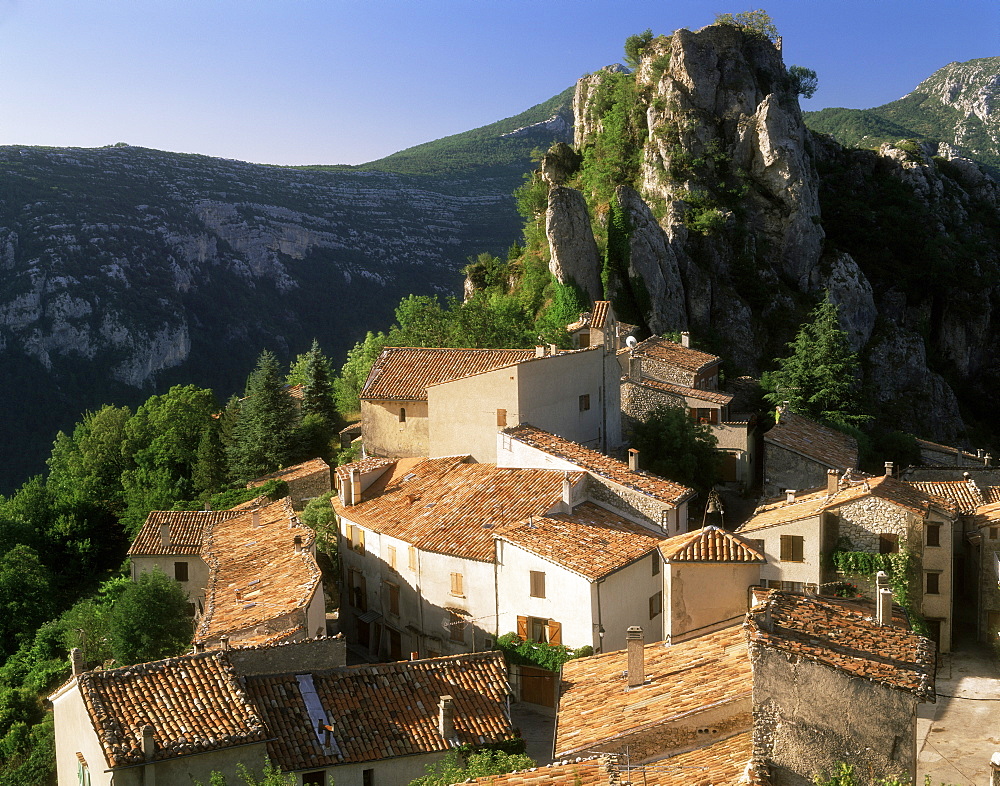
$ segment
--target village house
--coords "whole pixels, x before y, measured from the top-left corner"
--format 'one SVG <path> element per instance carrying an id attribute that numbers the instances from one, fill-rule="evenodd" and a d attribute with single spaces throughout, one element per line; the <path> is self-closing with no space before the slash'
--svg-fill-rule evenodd
<path id="1" fill-rule="evenodd" d="M 688 503 L 696 495 L 692 489 L 638 468 L 638 451 L 630 450 L 628 464 L 586 446 L 527 424 L 504 429 L 497 437 L 496 460 L 499 467 L 544 469 L 586 473 L 585 487 L 587 497 L 628 519 L 668 535 L 688 531 Z"/>
<path id="2" fill-rule="evenodd" d="M 266 758 L 305 786 L 369 786 L 380 783 L 408 783 L 453 747 L 486 745 L 511 739 L 515 735 L 509 712 L 509 690 L 500 653 L 479 653 L 429 660 L 345 667 L 342 640 L 324 639 L 288 645 L 199 653 L 123 668 L 83 672 L 76 664 L 72 678 L 52 694 L 59 786 L 84 783 L 94 786 L 141 786 L 208 781 L 214 771 L 236 781 L 240 764 L 259 776 Z"/>
<path id="3" fill-rule="evenodd" d="M 625 464 L 535 429 L 521 427 L 517 435 L 503 434 L 536 463 L 557 462 L 551 467 L 503 467 L 469 462 L 466 456 L 425 459 L 367 459 L 337 469 L 339 496 L 332 501 L 340 520 L 346 603 L 341 617 L 351 640 L 375 656 L 398 658 L 413 651 L 425 654 L 490 649 L 499 634 L 520 631 L 525 638 L 570 646 L 623 647 L 623 630 L 605 630 L 603 614 L 614 614 L 618 620 L 647 624 L 662 613 L 662 584 L 657 547 L 670 528 L 677 529 L 677 508 L 692 494 L 691 490 L 644 473 L 631 473 Z M 575 463 L 534 449 L 527 441 L 527 437 L 551 439 L 575 455 Z"/>
<path id="4" fill-rule="evenodd" d="M 890 462 L 883 477 L 852 475 L 840 478 L 834 470 L 829 470 L 827 488 L 805 494 L 788 491 L 784 500 L 760 506 L 752 518 L 737 530 L 767 559 L 760 571 L 762 586 L 798 592 L 820 592 L 825 585 L 849 580 L 862 592 L 870 595 L 875 591 L 869 577 L 838 575 L 829 558 L 835 550 L 888 554 L 906 551 L 913 557 L 912 590 L 915 604 L 943 652 L 951 651 L 953 608 L 953 556 L 958 512 L 951 502 L 920 491 L 891 476 L 892 466 Z"/>
<path id="5" fill-rule="evenodd" d="M 288 498 L 227 511 L 152 511 L 129 551 L 133 581 L 143 572 L 157 569 L 178 580 L 187 592 L 196 621 L 195 644 L 210 648 L 222 646 L 223 638 L 234 644 L 249 644 L 302 638 L 325 634 L 325 604 L 320 571 L 315 558 L 315 534 L 299 522 Z"/>
<path id="6" fill-rule="evenodd" d="M 618 365 L 613 354 L 602 345 L 583 350 L 561 351 L 552 346 L 525 350 L 434 349 L 430 348 L 386 348 L 373 367 L 361 393 L 364 447 L 368 456 L 402 457 L 471 454 L 476 461 L 495 462 L 497 429 L 528 422 L 604 451 L 617 448 L 621 443 Z"/>
<path id="7" fill-rule="evenodd" d="M 773 498 L 782 495 L 788 490 L 802 491 L 825 486 L 828 469 L 840 473 L 858 466 L 858 447 L 855 439 L 843 433 L 822 425 L 802 415 L 779 408 L 775 425 L 764 434 L 763 488 L 765 498 Z"/>
<path id="8" fill-rule="evenodd" d="M 643 421 L 659 406 L 681 407 L 694 419 L 708 426 L 717 443 L 717 449 L 722 453 L 721 482 L 741 484 L 744 488 L 753 485 L 756 468 L 756 416 L 750 413 L 739 413 L 729 411 L 734 395 L 717 390 L 721 357 L 691 349 L 688 334 L 683 332 L 680 344 L 661 337 L 652 337 L 619 354 L 623 375 L 621 386 L 622 430 L 626 437 L 631 434 L 636 423 Z"/>
<path id="9" fill-rule="evenodd" d="M 965 517 L 969 528 L 966 534 L 968 542 L 969 563 L 967 572 L 972 580 L 972 595 L 977 613 L 976 627 L 978 640 L 987 642 L 996 651 L 1000 651 L 1000 500 L 979 506 L 972 514 Z"/>
<path id="10" fill-rule="evenodd" d="M 625 346 L 627 339 L 635 334 L 637 326 L 618 322 L 611 301 L 596 301 L 591 311 L 580 314 L 580 319 L 566 327 L 574 348 L 583 349 L 594 346 L 603 345 L 612 351 L 619 351 Z"/>
<path id="11" fill-rule="evenodd" d="M 304 508 L 306 503 L 331 491 L 331 468 L 322 458 L 316 458 L 309 461 L 292 466 L 250 481 L 247 485 L 248 489 L 257 488 L 272 480 L 279 480 L 285 482 L 288 487 L 288 495 L 295 509 L 300 510 Z"/>
<path id="12" fill-rule="evenodd" d="M 880 595 L 881 603 L 813 597 L 765 590 L 754 594 L 753 605 L 741 623 L 678 644 L 643 644 L 641 629 L 630 629 L 628 649 L 571 661 L 564 665 L 553 753 L 561 763 L 499 783 L 525 784 L 588 783 L 598 784 L 624 782 L 607 777 L 629 775 L 629 782 L 664 783 L 757 784 L 761 786 L 805 786 L 839 760 L 859 764 L 867 776 L 916 775 L 916 704 L 934 700 L 935 655 L 932 642 L 909 631 L 906 618 L 893 607 L 888 589 Z"/>
<path id="13" fill-rule="evenodd" d="M 883 589 L 874 613 L 855 603 L 770 591 L 749 611 L 744 627 L 748 639 L 753 691 L 753 769 L 766 776 L 768 786 L 809 786 L 816 774 L 833 771 L 838 762 L 851 763 L 868 781 L 901 775 L 916 783 L 917 745 L 917 704 L 935 701 L 936 654 L 933 642 L 913 633 L 893 615 L 890 590 Z"/>
<path id="14" fill-rule="evenodd" d="M 701 529 L 669 538 L 660 543 L 659 551 L 664 563 L 664 607 L 662 639 L 669 644 L 706 634 L 737 622 L 745 615 L 750 589 L 758 585 L 764 557 L 739 536 L 714 526 L 707 526 Z"/>

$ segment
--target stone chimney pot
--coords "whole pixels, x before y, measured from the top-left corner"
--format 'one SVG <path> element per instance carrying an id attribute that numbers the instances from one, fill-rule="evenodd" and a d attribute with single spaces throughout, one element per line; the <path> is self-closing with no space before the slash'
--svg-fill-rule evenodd
<path id="1" fill-rule="evenodd" d="M 786 489 L 786 502 L 789 503 L 795 502 L 796 496 L 796 489 Z"/>
<path id="2" fill-rule="evenodd" d="M 171 547 L 171 543 L 169 523 L 164 522 L 159 525 L 159 532 L 162 548 L 166 550 Z"/>
<path id="3" fill-rule="evenodd" d="M 293 539 L 295 553 L 302 553 L 303 549 L 303 543 L 301 535 L 295 535 Z"/>
<path id="4" fill-rule="evenodd" d="M 70 657 L 72 668 L 72 675 L 76 676 L 83 673 L 84 669 L 84 662 L 82 650 L 78 647 L 73 647 L 70 652 Z"/>
<path id="5" fill-rule="evenodd" d="M 682 331 L 680 334 L 681 340 L 681 346 L 690 348 L 690 333 L 686 331 Z"/>
<path id="6" fill-rule="evenodd" d="M 628 688 L 637 688 L 645 683 L 644 665 L 644 634 L 642 628 L 637 626 L 627 628 L 626 637 L 628 680 Z"/>
<path id="7" fill-rule="evenodd" d="M 890 477 L 893 475 L 894 465 L 892 461 L 885 461 L 885 476 Z"/>
<path id="8" fill-rule="evenodd" d="M 876 601 L 877 607 L 876 621 L 879 626 L 887 627 L 892 625 L 892 613 L 893 595 L 891 589 L 881 587 L 878 591 L 878 596 Z"/>
<path id="9" fill-rule="evenodd" d="M 454 701 L 452 696 L 448 695 L 441 695 L 438 707 L 439 711 L 438 726 L 438 730 L 441 737 L 447 741 L 454 737 Z"/>
<path id="10" fill-rule="evenodd" d="M 839 476 L 837 470 L 831 469 L 827 471 L 827 494 L 832 496 L 838 492 L 839 488 Z"/>
<path id="11" fill-rule="evenodd" d="M 147 761 L 151 761 L 155 755 L 156 749 L 156 745 L 154 736 L 155 732 L 153 725 L 145 724 L 141 730 L 143 758 Z"/>
<path id="12" fill-rule="evenodd" d="M 633 472 L 637 472 L 639 468 L 638 463 L 639 451 L 631 447 L 628 452 L 628 462 L 629 470 Z"/>
<path id="13" fill-rule="evenodd" d="M 257 527 L 261 526 L 261 520 L 260 511 L 259 507 L 252 510 L 252 526 Z"/>

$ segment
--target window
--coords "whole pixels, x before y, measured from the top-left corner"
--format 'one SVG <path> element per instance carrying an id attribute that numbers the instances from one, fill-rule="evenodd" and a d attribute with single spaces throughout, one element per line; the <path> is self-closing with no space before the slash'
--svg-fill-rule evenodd
<path id="1" fill-rule="evenodd" d="M 578 348 L 584 349 L 590 347 L 590 333 L 587 331 L 581 331 L 578 335 Z"/>
<path id="2" fill-rule="evenodd" d="M 463 588 L 463 575 L 460 573 L 451 573 L 450 594 L 453 596 L 464 597 Z"/>
<path id="3" fill-rule="evenodd" d="M 188 602 L 186 605 L 186 611 L 188 616 L 193 618 L 196 614 L 196 607 L 194 603 Z"/>
<path id="4" fill-rule="evenodd" d="M 357 526 L 350 526 L 350 537 L 353 550 L 363 554 L 365 550 L 365 531 L 361 528 Z"/>
<path id="5" fill-rule="evenodd" d="M 367 610 L 366 580 L 360 571 L 351 568 L 348 573 L 349 595 L 351 605 L 363 612 Z"/>
<path id="6" fill-rule="evenodd" d="M 496 419 L 497 427 L 507 427 L 507 413 L 506 409 L 496 409 Z"/>
<path id="7" fill-rule="evenodd" d="M 584 394 L 579 397 L 579 411 L 582 412 L 590 410 L 590 394 Z"/>
<path id="8" fill-rule="evenodd" d="M 400 408 L 399 413 L 398 419 L 400 423 L 406 423 L 406 412 L 405 408 Z"/>
<path id="9" fill-rule="evenodd" d="M 449 616 L 448 621 L 449 637 L 451 641 L 455 642 L 464 643 L 465 639 L 465 629 L 467 622 L 463 616 L 455 612 L 448 612 Z"/>
<path id="10" fill-rule="evenodd" d="M 317 771 L 315 772 L 303 773 L 302 778 L 302 786 L 326 786 L 325 771 Z"/>
<path id="11" fill-rule="evenodd" d="M 899 550 L 899 535 L 892 533 L 879 533 L 879 552 L 882 554 L 888 554 L 897 553 Z"/>
<path id="12" fill-rule="evenodd" d="M 659 551 L 655 551 L 652 556 L 652 576 L 657 576 L 660 572 L 660 565 L 661 559 Z"/>
<path id="13" fill-rule="evenodd" d="M 939 584 L 940 574 L 935 572 L 929 572 L 925 574 L 926 576 L 926 594 L 940 594 L 940 586 Z"/>
<path id="14" fill-rule="evenodd" d="M 396 550 L 395 546 L 389 545 L 386 549 L 386 560 L 390 569 L 393 571 L 397 571 L 396 556 Z"/>
<path id="15" fill-rule="evenodd" d="M 988 536 L 990 540 L 996 540 L 1000 534 L 1000 527 L 989 527 L 989 534 Z"/>
<path id="16" fill-rule="evenodd" d="M 540 571 L 530 571 L 530 597 L 545 598 L 545 573 Z"/>
<path id="17" fill-rule="evenodd" d="M 649 598 L 649 619 L 652 620 L 656 618 L 662 611 L 662 592 L 657 592 Z"/>
<path id="18" fill-rule="evenodd" d="M 363 786 L 374 786 L 374 768 L 364 769 L 363 772 Z"/>
<path id="19" fill-rule="evenodd" d="M 926 527 L 926 546 L 940 546 L 940 531 L 941 525 L 937 524 L 928 524 Z"/>
<path id="20" fill-rule="evenodd" d="M 188 562 L 174 562 L 174 578 L 179 582 L 185 582 L 189 580 L 188 567 Z"/>
<path id="21" fill-rule="evenodd" d="M 785 592 L 801 593 L 803 590 L 803 582 L 781 581 L 780 584 L 780 589 Z M 776 582 L 772 582 L 773 585 Z"/>
<path id="22" fill-rule="evenodd" d="M 410 571 L 416 571 L 417 567 L 416 549 L 412 546 L 408 546 L 408 567 Z"/>
<path id="23" fill-rule="evenodd" d="M 399 585 L 389 582 L 384 582 L 384 586 L 386 595 L 386 604 L 389 614 L 399 616 Z"/>
<path id="24" fill-rule="evenodd" d="M 799 562 L 804 561 L 804 551 L 803 544 L 804 540 L 802 536 L 788 535 L 780 535 L 780 561 Z"/>

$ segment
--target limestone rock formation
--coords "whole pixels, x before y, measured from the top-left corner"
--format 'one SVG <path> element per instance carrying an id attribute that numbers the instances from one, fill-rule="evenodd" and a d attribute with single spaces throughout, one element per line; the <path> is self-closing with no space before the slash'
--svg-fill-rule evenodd
<path id="1" fill-rule="evenodd" d="M 551 254 L 549 268 L 558 281 L 564 284 L 575 283 L 592 301 L 602 299 L 602 289 L 600 277 L 601 262 L 591 226 L 585 198 L 578 190 L 562 186 L 550 187 L 546 217 L 546 234 L 549 240 Z"/>

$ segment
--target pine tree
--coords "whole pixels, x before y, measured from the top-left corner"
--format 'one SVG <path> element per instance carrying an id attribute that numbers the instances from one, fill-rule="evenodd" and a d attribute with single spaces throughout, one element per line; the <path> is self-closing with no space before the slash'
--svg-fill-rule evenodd
<path id="1" fill-rule="evenodd" d="M 330 359 L 323 353 L 317 340 L 314 338 L 310 350 L 300 357 L 302 373 L 303 397 L 301 408 L 303 418 L 314 413 L 325 418 L 333 426 L 336 421 L 336 413 L 333 396 L 331 365 Z"/>
<path id="2" fill-rule="evenodd" d="M 841 330 L 837 317 L 839 307 L 831 302 L 828 297 L 813 310 L 811 320 L 801 326 L 794 341 L 787 344 L 793 354 L 777 361 L 780 369 L 765 375 L 762 383 L 767 392 L 765 399 L 775 405 L 788 404 L 789 410 L 835 426 L 857 426 L 870 418 L 861 413 L 857 395 L 858 364 L 856 355 L 850 351 L 845 331 Z"/>
<path id="3" fill-rule="evenodd" d="M 219 420 L 215 420 L 203 430 L 197 449 L 195 462 L 193 467 L 191 480 L 193 488 L 200 494 L 214 494 L 220 492 L 227 482 L 226 471 L 226 456 L 220 433 L 221 427 Z"/>
<path id="4" fill-rule="evenodd" d="M 228 447 L 230 474 L 237 481 L 245 482 L 289 465 L 294 451 L 294 433 L 297 420 L 296 407 L 285 386 L 277 360 L 271 352 L 265 350 L 260 355 L 256 368 L 248 377 L 244 398 L 240 404 L 238 418 L 233 425 L 231 441 Z"/>

